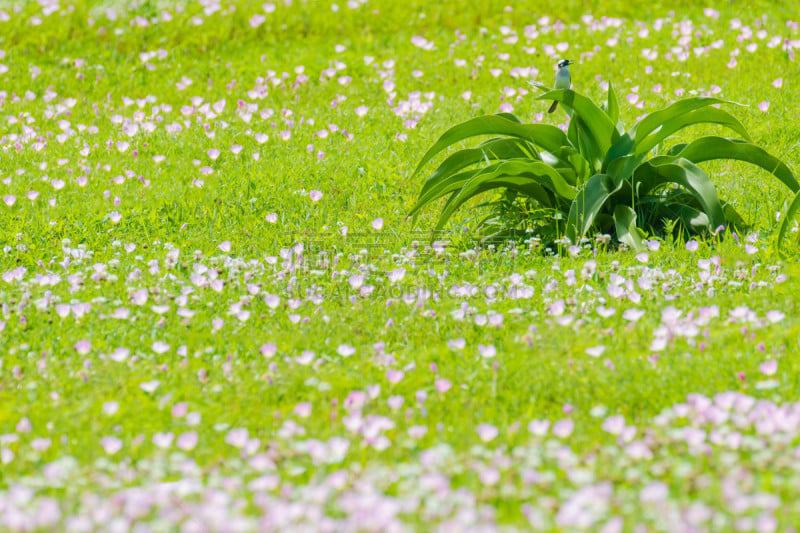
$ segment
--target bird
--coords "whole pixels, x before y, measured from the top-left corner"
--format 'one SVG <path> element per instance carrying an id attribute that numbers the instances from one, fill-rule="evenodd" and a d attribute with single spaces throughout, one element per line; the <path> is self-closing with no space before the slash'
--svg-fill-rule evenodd
<path id="1" fill-rule="evenodd" d="M 555 85 L 554 89 L 569 89 L 571 86 L 571 77 L 568 68 L 569 65 L 573 64 L 571 60 L 563 59 L 557 63 L 558 70 L 556 74 Z M 558 101 L 556 99 L 552 104 L 548 110 L 548 113 L 553 113 L 556 109 L 558 105 Z"/>

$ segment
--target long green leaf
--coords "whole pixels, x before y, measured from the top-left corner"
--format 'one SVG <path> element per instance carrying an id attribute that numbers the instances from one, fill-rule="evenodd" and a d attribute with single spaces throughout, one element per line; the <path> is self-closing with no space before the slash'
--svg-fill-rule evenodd
<path id="1" fill-rule="evenodd" d="M 658 144 L 678 131 L 692 125 L 708 123 L 721 125 L 729 128 L 742 135 L 745 139 L 749 139 L 749 135 L 743 125 L 731 114 L 721 109 L 710 107 L 688 112 L 668 120 L 663 123 L 650 134 L 643 138 L 638 138 L 635 143 L 634 150 L 636 154 L 646 154 Z"/>
<path id="2" fill-rule="evenodd" d="M 475 136 L 492 135 L 505 135 L 526 140 L 551 152 L 556 152 L 561 146 L 569 144 L 566 135 L 557 127 L 545 124 L 520 124 L 502 116 L 494 115 L 477 117 L 455 126 L 446 131 L 426 153 L 416 168 L 414 174 L 418 173 L 423 166 L 444 149 L 456 143 Z"/>
<path id="3" fill-rule="evenodd" d="M 634 186 L 637 196 L 645 196 L 658 187 L 666 183 L 674 183 L 680 185 L 696 198 L 709 218 L 713 228 L 725 224 L 725 218 L 722 206 L 713 184 L 708 176 L 692 162 L 682 158 L 662 163 L 657 158 L 643 163 L 636 169 L 633 176 Z"/>
<path id="4" fill-rule="evenodd" d="M 637 208 L 645 219 L 641 222 L 656 231 L 663 231 L 663 220 L 680 220 L 690 234 L 701 234 L 713 231 L 709 218 L 703 211 L 695 196 L 681 189 L 676 189 L 666 194 L 659 194 L 637 198 Z"/>
<path id="5" fill-rule="evenodd" d="M 469 188 L 474 180 L 476 184 L 503 176 L 540 176 L 541 185 L 552 191 L 553 194 L 566 200 L 572 200 L 576 193 L 575 189 L 567 182 L 561 174 L 548 165 L 540 161 L 523 158 L 521 159 L 512 159 L 445 177 L 421 192 L 417 203 L 412 209 L 409 215 L 414 215 L 423 207 L 441 197 L 453 192 L 462 191 L 457 194 L 469 194 Z M 530 182 L 534 179 L 529 177 Z"/>
<path id="6" fill-rule="evenodd" d="M 573 146 L 579 147 L 578 128 L 578 122 L 574 116 L 571 116 L 569 122 L 567 132 L 568 139 Z"/>
<path id="7" fill-rule="evenodd" d="M 617 159 L 631 155 L 635 144 L 635 131 L 628 131 L 619 138 L 610 148 L 606 154 L 602 170 L 605 171 L 609 168 L 611 163 L 615 162 Z"/>
<path id="8" fill-rule="evenodd" d="M 556 153 L 552 153 L 545 150 L 538 151 L 541 160 L 559 171 L 566 169 L 570 170 L 569 174 L 574 175 L 574 179 L 568 179 L 571 185 L 575 185 L 578 180 L 584 181 L 587 176 L 589 169 L 588 163 L 577 149 L 570 145 L 564 145 Z"/>
<path id="9" fill-rule="evenodd" d="M 736 103 L 712 97 L 694 97 L 677 101 L 665 108 L 647 115 L 632 128 L 629 133 L 633 132 L 632 137 L 640 139 L 650 134 L 657 128 L 667 122 L 675 118 L 698 109 L 712 105 L 725 103 L 730 104 Z"/>
<path id="10" fill-rule="evenodd" d="M 695 235 L 715 231 L 719 226 L 713 227 L 709 218 L 702 210 L 702 208 L 696 198 L 690 194 L 685 193 L 673 195 L 664 206 L 663 197 L 648 197 L 662 205 L 661 209 L 665 210 L 671 214 L 667 218 L 679 218 L 683 223 L 685 228 Z M 741 231 L 746 229 L 747 225 L 742 217 L 729 203 L 723 202 L 722 206 L 726 222 L 729 227 L 736 228 Z M 640 208 L 643 203 L 640 199 Z"/>
<path id="11" fill-rule="evenodd" d="M 568 161 L 575 171 L 577 179 L 581 183 L 588 179 L 592 174 L 592 172 L 589 164 L 583 156 L 576 150 L 570 147 L 561 149 L 560 156 Z"/>
<path id="12" fill-rule="evenodd" d="M 606 111 L 610 120 L 617 128 L 619 132 L 619 110 L 618 101 L 616 97 L 615 93 L 613 89 L 613 85 L 609 81 L 607 100 Z"/>
<path id="13" fill-rule="evenodd" d="M 661 154 L 664 155 L 675 156 L 681 152 L 689 143 L 683 142 L 685 143 L 678 143 L 670 147 L 665 154 Z"/>
<path id="14" fill-rule="evenodd" d="M 795 218 L 800 208 L 800 193 L 798 193 L 789 206 L 786 213 L 783 218 L 780 227 L 777 239 L 777 247 L 783 257 L 784 254 L 781 249 L 782 244 L 788 233 L 790 224 Z"/>
<path id="15" fill-rule="evenodd" d="M 515 115 L 511 113 L 505 112 L 500 112 L 495 115 L 501 117 L 502 117 L 517 123 L 521 123 L 520 119 Z"/>
<path id="16" fill-rule="evenodd" d="M 595 142 L 594 137 L 583 121 L 579 116 L 575 115 L 570 120 L 567 135 L 570 141 L 574 146 L 578 147 L 578 151 L 590 167 L 592 172 L 595 173 L 600 170 L 604 154 Z"/>
<path id="17" fill-rule="evenodd" d="M 638 166 L 644 161 L 645 157 L 641 155 L 635 155 L 631 154 L 616 159 L 606 166 L 605 172 L 613 179 L 614 183 L 619 183 L 630 178 Z"/>
<path id="18" fill-rule="evenodd" d="M 439 180 L 462 170 L 472 165 L 487 161 L 521 158 L 530 156 L 519 143 L 524 142 L 514 138 L 497 138 L 486 142 L 477 147 L 457 151 L 445 159 L 427 179 L 423 186 L 420 196 L 424 195 L 428 189 L 436 184 Z"/>
<path id="19" fill-rule="evenodd" d="M 409 216 L 415 216 L 419 210 L 441 197 L 451 193 L 456 193 L 467 183 L 478 174 L 485 170 L 482 168 L 477 168 L 450 175 L 438 180 L 432 185 L 424 189 L 420 194 L 416 203 L 409 213 Z"/>
<path id="20" fill-rule="evenodd" d="M 590 133 L 594 138 L 594 142 L 605 155 L 612 143 L 619 139 L 619 134 L 614 123 L 610 120 L 608 115 L 588 98 L 571 90 L 553 90 L 537 97 L 537 99 L 550 100 L 556 100 L 573 109 L 575 113 L 573 118 L 580 117 Z"/>
<path id="21" fill-rule="evenodd" d="M 791 171 L 783 162 L 768 153 L 762 148 L 747 141 L 713 136 L 705 136 L 685 145 L 676 153 L 676 157 L 681 157 L 697 163 L 719 159 L 734 159 L 753 164 L 773 174 L 791 190 L 796 193 L 800 189 L 800 185 Z"/>
<path id="22" fill-rule="evenodd" d="M 574 170 L 570 168 L 565 168 L 559 167 L 555 169 L 569 185 L 574 187 L 577 182 L 577 178 L 576 174 Z"/>
<path id="23" fill-rule="evenodd" d="M 483 181 L 504 176 L 516 177 L 525 176 L 530 179 L 535 176 L 536 181 L 559 197 L 570 201 L 576 196 L 576 190 L 558 172 L 548 165 L 542 162 L 526 159 L 513 159 L 486 167 L 469 182 L 464 186 L 464 192 L 468 193 L 469 188 Z"/>
<path id="24" fill-rule="evenodd" d="M 706 213 L 689 205 L 681 204 L 675 204 L 674 207 L 676 213 L 686 229 L 691 233 L 698 234 L 705 232 L 710 232 L 715 229 Z"/>
<path id="25" fill-rule="evenodd" d="M 637 139 L 643 139 L 649 135 L 656 129 L 668 121 L 697 109 L 720 103 L 734 103 L 711 97 L 694 97 L 680 100 L 661 110 L 649 114 L 632 127 L 615 142 L 608 151 L 605 161 L 604 168 L 613 160 L 626 155 L 632 151 Z"/>
<path id="26" fill-rule="evenodd" d="M 558 196 L 567 200 L 572 200 L 577 193 L 576 189 L 567 182 L 561 174 L 551 167 L 543 162 L 526 159 L 521 160 L 518 159 L 506 161 L 498 165 L 498 173 L 503 173 L 510 176 L 521 175 L 530 175 L 537 176 L 541 184 Z"/>
<path id="27" fill-rule="evenodd" d="M 727 223 L 731 226 L 735 228 L 743 229 L 747 226 L 743 218 L 729 202 L 723 202 L 723 209 Z"/>
<path id="28" fill-rule="evenodd" d="M 614 184 L 606 174 L 595 174 L 587 180 L 582 190 L 578 193 L 573 201 L 568 214 L 566 233 L 567 237 L 574 243 L 587 232 L 594 222 L 596 217 L 611 195 L 621 187 Z"/>
<path id="29" fill-rule="evenodd" d="M 618 240 L 637 252 L 645 249 L 642 232 L 637 226 L 636 221 L 637 217 L 635 211 L 627 205 L 620 204 L 615 207 L 613 218 Z"/>
<path id="30" fill-rule="evenodd" d="M 433 233 L 440 231 L 452 215 L 467 201 L 486 191 L 498 188 L 507 188 L 535 199 L 546 206 L 551 203 L 548 199 L 549 195 L 545 192 L 545 188 L 537 181 L 537 177 L 529 176 L 496 176 L 488 177 L 484 176 L 483 179 L 473 179 L 469 186 L 465 186 L 461 191 L 453 193 L 444 207 Z"/>

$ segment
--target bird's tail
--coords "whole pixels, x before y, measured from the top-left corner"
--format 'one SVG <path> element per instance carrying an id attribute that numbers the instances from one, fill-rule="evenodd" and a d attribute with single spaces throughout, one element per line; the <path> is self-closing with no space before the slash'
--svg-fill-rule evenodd
<path id="1" fill-rule="evenodd" d="M 554 101 L 548 110 L 548 113 L 553 113 L 556 109 L 558 105 L 558 101 Z"/>

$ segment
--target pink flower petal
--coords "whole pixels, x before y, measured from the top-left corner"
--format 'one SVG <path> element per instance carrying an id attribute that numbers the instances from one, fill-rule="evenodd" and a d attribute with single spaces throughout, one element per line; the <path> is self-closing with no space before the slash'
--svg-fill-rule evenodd
<path id="1" fill-rule="evenodd" d="M 480 439 L 484 442 L 489 442 L 495 439 L 499 433 L 498 428 L 490 424 L 483 423 L 483 424 L 478 425 L 476 429 Z"/>
<path id="2" fill-rule="evenodd" d="M 555 436 L 559 438 L 565 438 L 571 435 L 574 429 L 574 422 L 570 419 L 563 419 L 556 422 L 553 426 L 552 431 Z"/>
<path id="3" fill-rule="evenodd" d="M 759 371 L 765 375 L 768 376 L 774 375 L 776 373 L 778 366 L 777 360 L 769 360 L 759 365 Z"/>
<path id="4" fill-rule="evenodd" d="M 441 393 L 445 393 L 452 387 L 452 383 L 445 379 L 439 379 L 435 380 L 435 386 L 437 390 Z"/>
<path id="5" fill-rule="evenodd" d="M 92 346 L 90 341 L 84 339 L 77 342 L 74 347 L 77 353 L 81 355 L 86 355 L 90 351 Z"/>

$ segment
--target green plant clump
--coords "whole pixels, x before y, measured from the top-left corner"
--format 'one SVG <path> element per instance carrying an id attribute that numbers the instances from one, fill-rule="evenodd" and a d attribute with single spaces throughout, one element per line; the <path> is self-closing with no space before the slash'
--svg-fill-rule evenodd
<path id="1" fill-rule="evenodd" d="M 447 130 L 424 155 L 414 174 L 444 149 L 471 137 L 494 135 L 475 148 L 462 149 L 446 158 L 425 182 L 411 215 L 442 197 L 448 196 L 435 229 L 440 230 L 458 208 L 481 193 L 501 189 L 504 193 L 481 206 L 489 210 L 475 228 L 485 237 L 533 232 L 549 243 L 566 236 L 573 244 L 588 234 L 606 234 L 635 250 L 642 250 L 644 234 L 661 235 L 674 230 L 686 235 L 709 235 L 724 227 L 744 227 L 744 221 L 730 204 L 721 200 L 709 175 L 697 165 L 710 160 L 729 159 L 752 163 L 771 173 L 796 194 L 800 188 L 792 172 L 783 162 L 751 142 L 747 131 L 735 117 L 717 105 L 732 103 L 714 97 L 696 97 L 680 100 L 661 110 L 646 115 L 627 131 L 622 124 L 613 87 L 609 85 L 607 104 L 599 107 L 588 98 L 572 90 L 553 90 L 540 95 L 539 99 L 560 101 L 570 117 L 566 133 L 553 124 L 524 124 L 514 115 L 507 113 L 477 117 Z M 665 148 L 664 143 L 681 129 L 698 124 L 719 124 L 739 134 L 742 138 L 706 136 Z"/>

